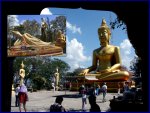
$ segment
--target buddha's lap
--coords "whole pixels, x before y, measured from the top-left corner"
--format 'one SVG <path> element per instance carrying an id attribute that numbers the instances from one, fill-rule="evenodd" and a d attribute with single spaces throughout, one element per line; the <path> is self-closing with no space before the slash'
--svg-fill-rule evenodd
<path id="1" fill-rule="evenodd" d="M 112 72 L 106 73 L 100 74 L 102 73 L 89 74 L 91 73 L 85 74 L 88 76 L 95 76 L 97 79 L 102 80 L 128 80 L 130 75 L 127 71 L 120 71 L 118 72 Z"/>

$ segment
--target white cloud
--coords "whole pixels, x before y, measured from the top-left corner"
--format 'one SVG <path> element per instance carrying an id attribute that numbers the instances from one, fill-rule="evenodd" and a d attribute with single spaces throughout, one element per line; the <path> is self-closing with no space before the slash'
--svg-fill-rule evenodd
<path id="1" fill-rule="evenodd" d="M 71 66 L 71 71 L 72 71 L 77 68 L 82 67 L 82 68 L 86 66 L 82 65 L 83 64 L 86 62 L 87 62 L 92 59 L 91 58 L 90 56 L 85 56 L 84 53 L 84 48 L 82 44 L 83 43 L 77 42 L 79 41 L 75 38 L 74 38 L 69 42 L 67 39 L 67 56 L 64 58 L 61 59 L 64 60 Z"/>
<path id="2" fill-rule="evenodd" d="M 81 34 L 82 33 L 80 27 L 76 27 L 76 25 L 73 25 L 67 21 L 66 23 L 66 27 L 70 30 L 73 32 L 71 33 L 77 33 Z"/>
<path id="3" fill-rule="evenodd" d="M 16 26 L 20 25 L 19 24 L 18 16 L 16 15 L 8 15 L 8 19 L 7 17 L 8 21 L 10 27 Z"/>
<path id="4" fill-rule="evenodd" d="M 44 14 L 52 15 L 52 13 L 48 8 L 44 8 L 41 12 L 40 15 L 46 15 Z"/>
<path id="5" fill-rule="evenodd" d="M 131 53 L 131 48 L 132 46 L 129 40 L 127 39 L 123 40 L 124 41 L 120 44 L 120 48 L 124 50 L 125 54 L 127 55 Z"/>
<path id="6" fill-rule="evenodd" d="M 133 59 L 134 55 L 133 56 L 134 52 L 133 54 L 131 50 L 132 48 L 132 46 L 129 40 L 127 39 L 123 40 L 120 44 L 120 50 L 122 62 L 122 65 L 126 66 L 129 70 L 131 60 Z"/>
<path id="7" fill-rule="evenodd" d="M 68 57 L 67 55 L 68 59 L 74 60 L 73 59 L 80 62 L 82 61 L 86 61 L 88 58 L 85 56 L 84 56 L 83 52 L 84 48 L 82 44 L 83 43 L 78 42 L 76 38 L 72 39 L 69 43 L 68 41 L 67 53 L 68 51 Z"/>
<path id="8" fill-rule="evenodd" d="M 22 24 L 27 20 L 23 20 L 19 23 Z"/>

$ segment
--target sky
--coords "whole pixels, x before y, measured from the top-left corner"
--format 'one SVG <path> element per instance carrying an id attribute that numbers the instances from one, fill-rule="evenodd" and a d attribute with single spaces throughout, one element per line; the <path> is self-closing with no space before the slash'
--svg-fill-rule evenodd
<path id="1" fill-rule="evenodd" d="M 92 65 L 92 54 L 93 50 L 100 47 L 99 38 L 98 40 L 98 35 L 97 31 L 101 24 L 103 17 L 106 21 L 108 26 L 109 26 L 110 28 L 109 23 L 114 21 L 117 17 L 118 16 L 114 13 L 109 11 L 89 10 L 85 10 L 81 8 L 77 9 L 61 8 L 45 8 L 41 11 L 41 15 L 44 14 L 51 14 L 55 15 L 60 14 L 65 15 L 67 19 L 66 25 L 67 29 L 67 56 L 61 58 L 70 64 L 72 70 L 76 68 L 81 67 L 86 68 Z M 112 33 L 110 44 L 112 45 L 119 46 L 120 48 L 121 57 L 122 61 L 122 65 L 126 66 L 129 70 L 130 63 L 133 58 L 137 55 L 135 55 L 135 51 L 132 45 L 128 39 L 128 36 L 126 31 L 121 28 L 117 28 L 113 30 L 111 30 L 111 34 Z"/>
<path id="2" fill-rule="evenodd" d="M 70 71 L 72 71 L 77 68 L 81 67 L 82 68 L 86 68 L 92 65 L 92 56 L 93 50 L 100 47 L 100 45 L 98 35 L 98 29 L 101 25 L 101 24 L 103 17 L 106 21 L 108 26 L 109 26 L 110 28 L 109 23 L 114 21 L 117 17 L 118 16 L 114 13 L 109 11 L 89 10 L 85 10 L 81 8 L 77 9 L 59 8 L 45 8 L 39 13 L 44 16 L 46 16 L 46 14 L 51 15 L 62 15 L 66 16 L 67 21 L 66 24 L 67 49 L 66 47 L 67 52 L 66 56 L 60 57 L 55 57 L 65 61 L 66 62 L 70 65 L 71 69 Z M 110 42 L 111 45 L 119 46 L 120 48 L 122 63 L 122 65 L 126 66 L 129 70 L 130 63 L 133 58 L 137 55 L 135 55 L 135 51 L 132 45 L 128 39 L 128 36 L 126 31 L 121 28 L 117 28 L 111 31 L 112 34 Z M 26 18 L 14 15 L 15 16 L 16 16 L 16 22 L 19 23 L 24 22 L 22 21 L 27 19 Z M 31 16 L 32 18 L 35 16 Z"/>
<path id="3" fill-rule="evenodd" d="M 52 16 L 42 15 L 43 16 L 39 15 L 9 15 L 8 18 L 15 17 L 12 19 L 14 19 L 12 23 L 11 22 L 11 26 L 18 26 L 19 24 L 23 24 L 24 21 L 28 20 L 33 21 L 31 20 L 35 20 L 39 23 L 41 23 L 41 18 L 45 18 L 44 19 L 48 17 L 50 21 L 53 20 L 58 16 L 60 15 L 50 15 Z"/>

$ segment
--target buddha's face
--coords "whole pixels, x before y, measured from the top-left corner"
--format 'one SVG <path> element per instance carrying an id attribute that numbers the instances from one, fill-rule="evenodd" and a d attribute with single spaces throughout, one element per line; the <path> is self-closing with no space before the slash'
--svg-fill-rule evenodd
<path id="1" fill-rule="evenodd" d="M 62 33 L 59 29 L 58 34 L 59 35 L 63 34 Z"/>
<path id="2" fill-rule="evenodd" d="M 99 31 L 99 37 L 101 46 L 107 46 L 105 45 L 109 44 L 109 34 L 107 29 L 102 29 L 100 33 Z"/>
<path id="3" fill-rule="evenodd" d="M 16 31 L 12 31 L 17 38 L 23 37 L 22 36 L 22 34 L 20 32 Z"/>
<path id="4" fill-rule="evenodd" d="M 22 70 L 24 67 L 24 65 L 22 63 L 21 66 Z"/>
<path id="5" fill-rule="evenodd" d="M 57 73 L 58 72 L 58 68 L 56 68 Z"/>

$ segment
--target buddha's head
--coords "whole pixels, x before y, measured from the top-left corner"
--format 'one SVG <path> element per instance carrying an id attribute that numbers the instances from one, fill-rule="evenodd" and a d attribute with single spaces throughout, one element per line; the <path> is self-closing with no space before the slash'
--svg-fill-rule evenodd
<path id="1" fill-rule="evenodd" d="M 23 35 L 18 31 L 12 31 L 12 32 L 14 35 L 15 36 L 18 38 L 22 37 Z"/>
<path id="2" fill-rule="evenodd" d="M 102 46 L 106 46 L 104 45 L 109 44 L 111 33 L 110 29 L 107 25 L 105 19 L 103 19 L 101 25 L 99 29 L 98 27 L 98 32 L 100 43 Z"/>
<path id="3" fill-rule="evenodd" d="M 58 67 L 56 67 L 56 72 L 58 72 Z"/>
<path id="4" fill-rule="evenodd" d="M 24 66 L 23 61 L 22 60 L 21 67 L 23 70 Z"/>
<path id="5" fill-rule="evenodd" d="M 62 33 L 62 31 L 60 30 L 58 30 L 58 35 L 61 35 Z"/>

